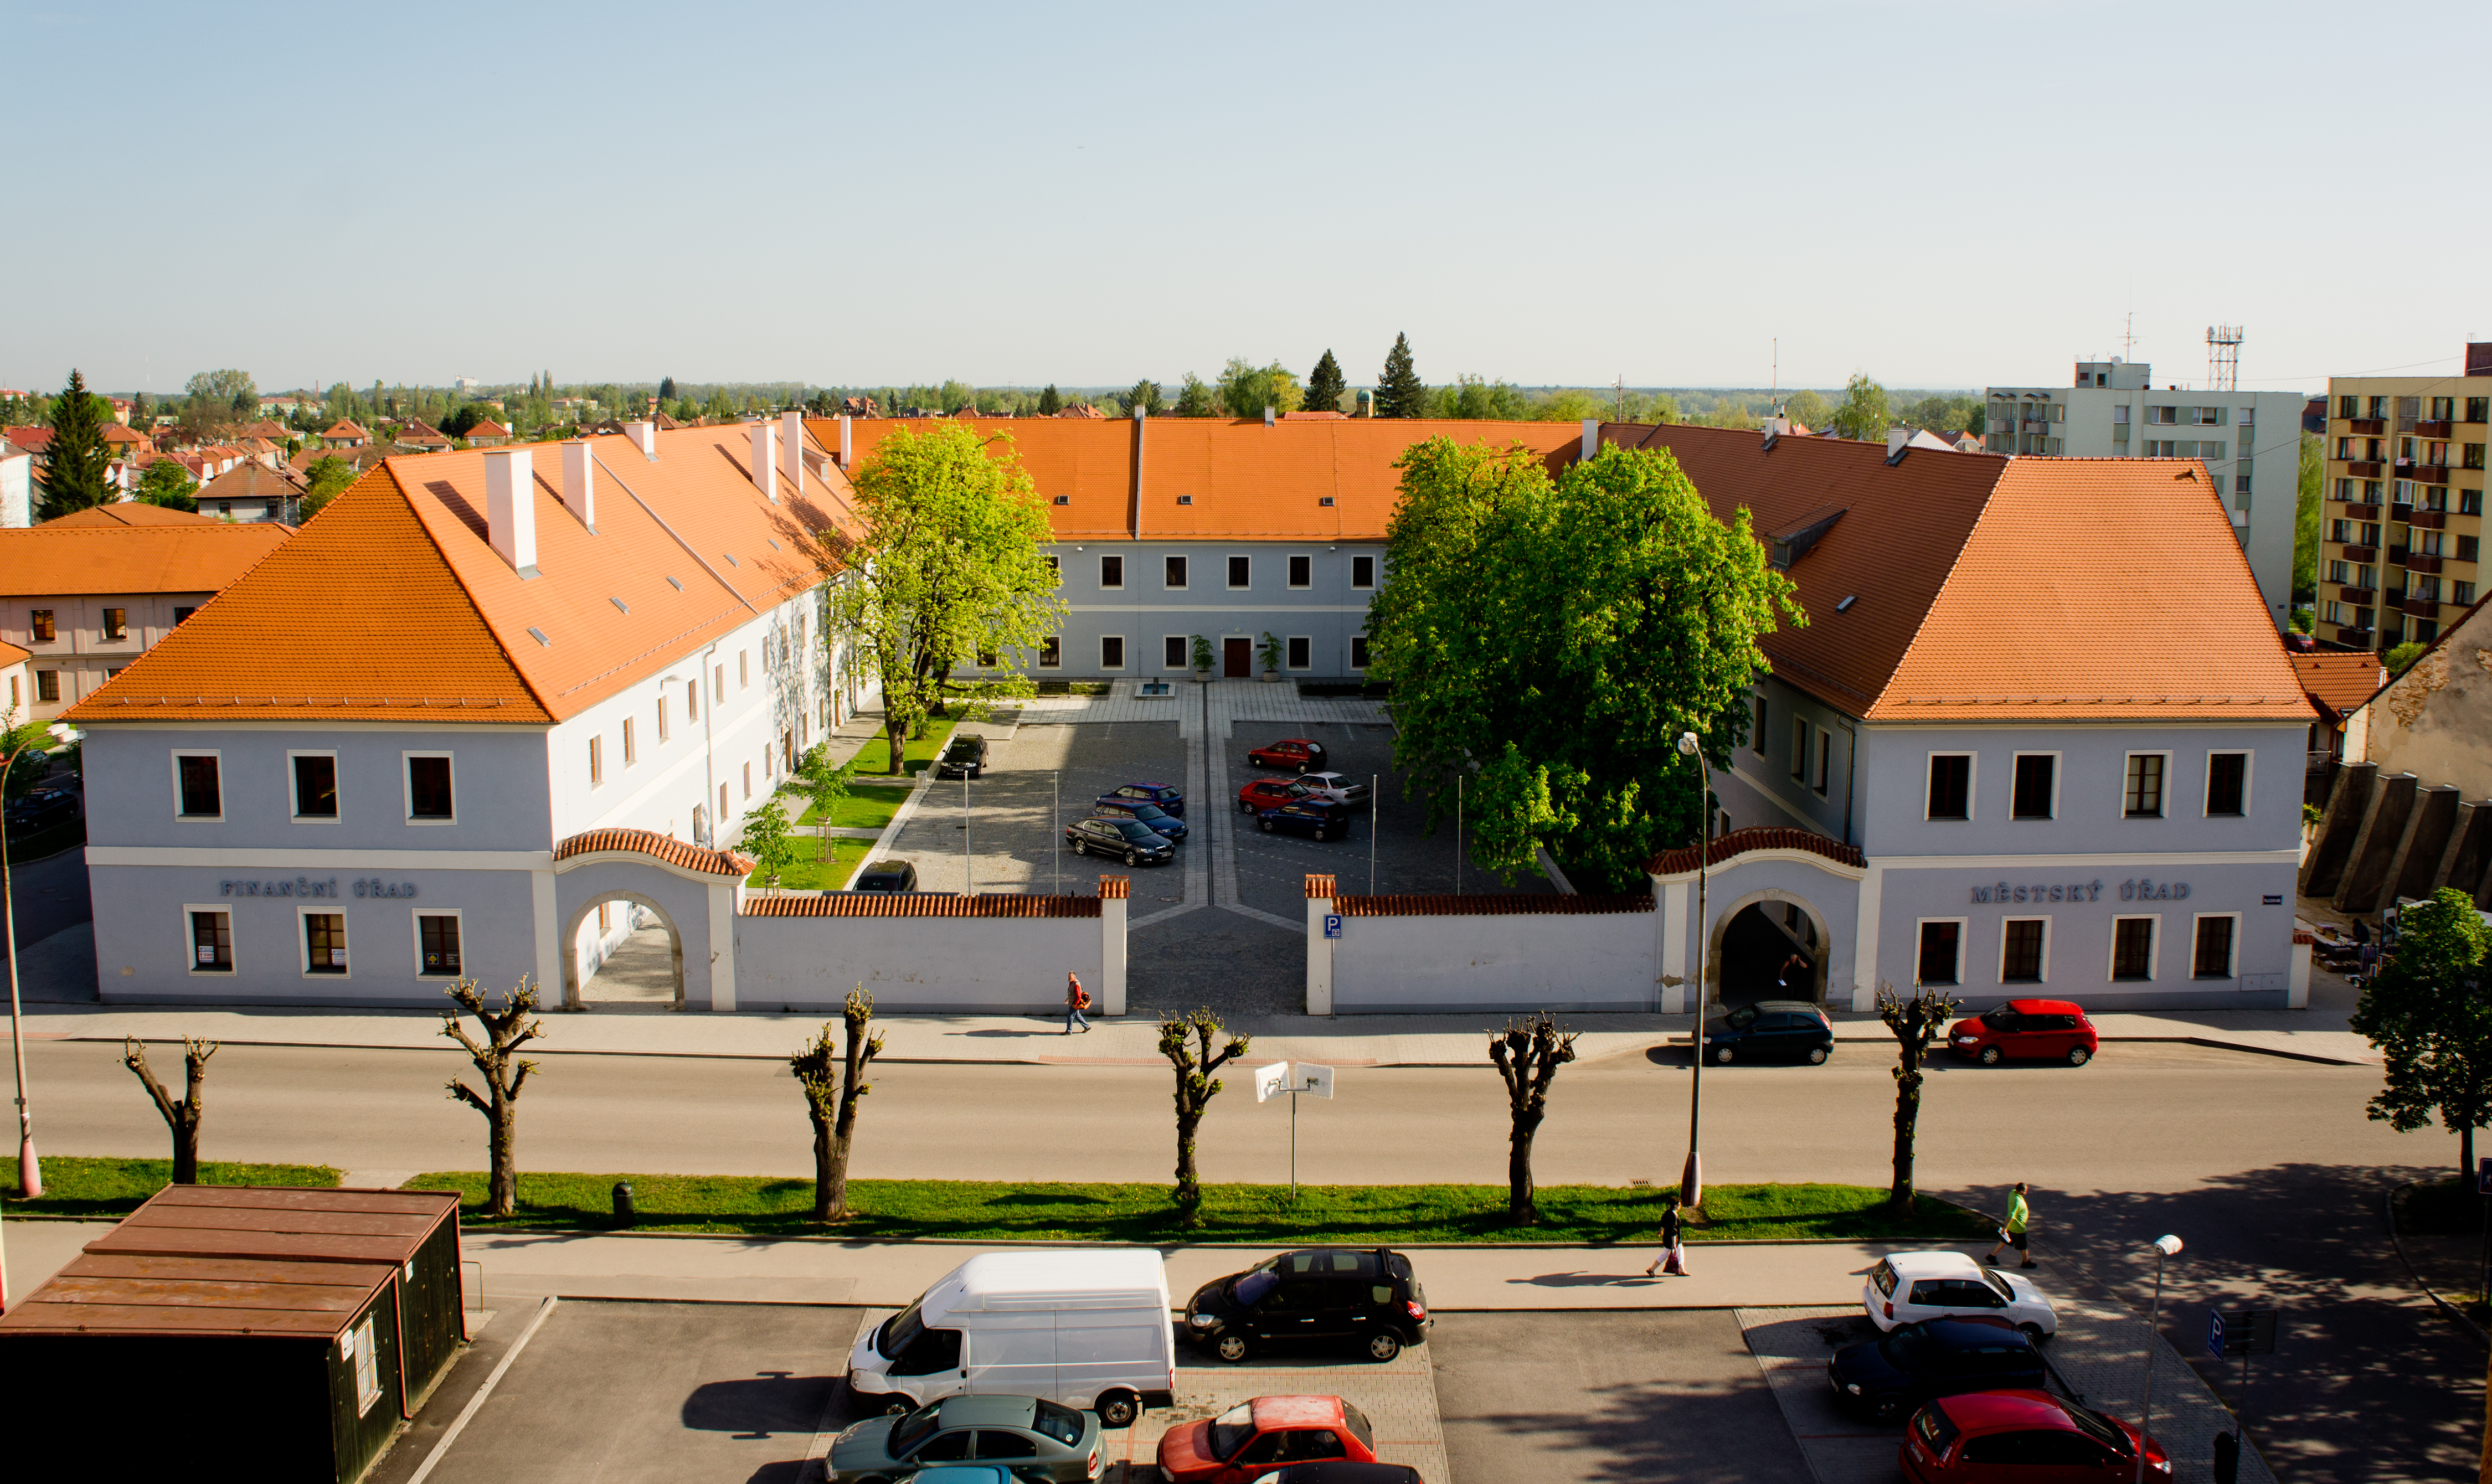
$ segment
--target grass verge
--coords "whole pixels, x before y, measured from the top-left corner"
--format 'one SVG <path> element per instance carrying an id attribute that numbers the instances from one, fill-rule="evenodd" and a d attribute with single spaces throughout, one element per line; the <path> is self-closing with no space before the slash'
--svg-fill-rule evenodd
<path id="1" fill-rule="evenodd" d="M 1659 1191 L 1590 1186 L 1541 1187 L 1539 1225 L 1520 1229 L 1506 1223 L 1504 1187 L 1457 1185 L 1302 1187 L 1293 1205 L 1284 1186 L 1206 1185 L 1202 1226 L 1189 1232 L 1174 1221 L 1169 1186 L 1154 1184 L 1010 1184 L 982 1182 L 851 1180 L 852 1218 L 828 1233 L 859 1239 L 1075 1240 L 1143 1243 L 1220 1241 L 1280 1244 L 1544 1241 L 1598 1243 L 1651 1241 L 1661 1203 Z M 811 1178 L 522 1172 L 513 1225 L 597 1229 L 611 1226 L 611 1189 L 619 1180 L 632 1183 L 640 1230 L 783 1235 L 824 1232 L 811 1222 Z M 1966 1240 L 1989 1237 L 1993 1226 L 1971 1211 L 1923 1196 L 1914 1220 L 1897 1223 L 1884 1216 L 1883 1187 L 1805 1184 L 1712 1187 L 1691 1240 L 1786 1240 L 1807 1238 Z M 480 1172 L 443 1172 L 419 1175 L 408 1188 L 460 1191 L 467 1225 L 498 1225 L 481 1214 L 487 1175 Z"/>
<path id="2" fill-rule="evenodd" d="M 0 1199 L 11 1216 L 32 1215 L 107 1219 L 126 1215 L 171 1182 L 170 1159 L 110 1158 L 49 1156 L 41 1161 L 44 1195 L 31 1202 L 23 1201 L 13 1166 L 0 1185 Z M 200 1185 L 263 1185 L 335 1188 L 341 1172 L 331 1167 L 202 1161 Z"/>
<path id="3" fill-rule="evenodd" d="M 2486 1200 L 2477 1190 L 2472 1176 L 2451 1175 L 2439 1180 L 2416 1184 L 2399 1192 L 2395 1198 L 2398 1232 L 2405 1234 L 2476 1234 L 2483 1230 Z"/>
<path id="4" fill-rule="evenodd" d="M 852 792 L 834 801 L 826 813 L 819 804 L 809 805 L 799 818 L 798 823 L 812 825 L 826 824 L 833 827 L 882 829 L 905 800 L 906 794 L 896 789 L 876 788 L 858 793 Z"/>
<path id="5" fill-rule="evenodd" d="M 924 736 L 907 740 L 903 749 L 903 772 L 911 775 L 923 772 L 940 753 L 957 722 L 957 718 L 947 717 L 927 722 Z M 889 776 L 889 753 L 887 737 L 878 733 L 856 754 L 855 771 L 858 776 Z"/>
<path id="6" fill-rule="evenodd" d="M 822 891 L 843 889 L 859 863 L 869 854 L 875 842 L 868 840 L 831 839 L 828 861 L 816 861 L 809 855 L 782 873 L 778 885 L 782 891 Z M 748 887 L 762 888 L 768 885 L 757 872 L 746 878 Z M 814 841 L 808 839 L 799 841 L 800 850 L 813 846 Z"/>

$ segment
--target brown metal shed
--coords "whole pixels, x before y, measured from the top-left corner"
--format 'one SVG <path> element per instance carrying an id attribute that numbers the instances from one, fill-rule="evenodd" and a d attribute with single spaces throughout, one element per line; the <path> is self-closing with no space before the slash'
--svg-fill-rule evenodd
<path id="1" fill-rule="evenodd" d="M 347 1484 L 358 1479 L 455 1356 L 465 1335 L 460 1288 L 458 1197 L 453 1193 L 190 1185 L 163 1190 L 0 1319 L 0 1391 L 55 1438 L 108 1439 L 115 1456 L 219 1462 L 264 1479 Z"/>

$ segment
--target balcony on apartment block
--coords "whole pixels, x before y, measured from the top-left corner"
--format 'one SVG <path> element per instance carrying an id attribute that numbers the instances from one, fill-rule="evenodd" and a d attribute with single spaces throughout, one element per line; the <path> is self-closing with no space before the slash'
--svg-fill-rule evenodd
<path id="1" fill-rule="evenodd" d="M 2392 514 L 2392 519 L 2405 523 L 2413 528 L 2432 530 L 2446 529 L 2447 513 L 2435 510 L 2398 507 L 2402 514 Z"/>
<path id="2" fill-rule="evenodd" d="M 2374 588 L 2348 586 L 2344 586 L 2339 588 L 2341 600 L 2359 608 L 2367 608 L 2373 606 L 2378 596 L 2378 590 Z"/>
<path id="3" fill-rule="evenodd" d="M 2347 476 L 2358 478 L 2379 478 L 2383 476 L 2384 466 L 2383 461 L 2373 460 L 2348 460 L 2343 466 Z"/>
<path id="4" fill-rule="evenodd" d="M 2376 631 L 2368 628 L 2357 628 L 2339 625 L 2336 632 L 2338 643 L 2367 650 L 2373 646 L 2376 638 Z"/>
<path id="5" fill-rule="evenodd" d="M 2404 547 L 2393 547 L 2387 549 L 2386 558 L 2390 565 L 2404 567 L 2408 564 L 2410 548 Z"/>
<path id="6" fill-rule="evenodd" d="M 2401 610 L 2409 614 L 2428 618 L 2436 617 L 2439 606 L 2437 600 L 2426 598 L 2409 598 L 2400 604 Z"/>
<path id="7" fill-rule="evenodd" d="M 2386 419 L 2352 419 L 2345 422 L 2346 430 L 2349 434 L 2364 436 L 2381 436 L 2386 434 Z"/>
<path id="8" fill-rule="evenodd" d="M 2425 485 L 2443 485 L 2448 484 L 2450 466 L 2400 460 L 2394 465 L 2395 477 Z"/>
<path id="9" fill-rule="evenodd" d="M 2437 555 L 2410 552 L 2405 559 L 2405 564 L 2410 572 L 2420 574 L 2435 575 L 2442 572 L 2443 557 Z"/>
<path id="10" fill-rule="evenodd" d="M 2445 421 L 2419 421 L 2416 426 L 2415 431 L 2417 435 L 2427 438 L 2444 439 L 2452 436 L 2452 422 Z"/>
<path id="11" fill-rule="evenodd" d="M 2376 502 L 2345 502 L 2344 514 L 2347 519 L 2361 520 L 2377 520 L 2381 518 L 2382 506 Z"/>
<path id="12" fill-rule="evenodd" d="M 2359 565 L 2365 565 L 2378 561 L 2379 549 L 2375 547 L 2347 544 L 2342 549 L 2342 555 L 2347 561 Z"/>

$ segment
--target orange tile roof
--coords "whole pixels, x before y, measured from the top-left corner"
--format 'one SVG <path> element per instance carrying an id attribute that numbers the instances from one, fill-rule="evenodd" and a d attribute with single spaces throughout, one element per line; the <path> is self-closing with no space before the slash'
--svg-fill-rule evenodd
<path id="1" fill-rule="evenodd" d="M 559 842 L 552 854 L 556 863 L 576 856 L 608 851 L 624 851 L 648 855 L 666 863 L 707 874 L 740 877 L 751 875 L 756 862 L 734 852 L 696 845 L 651 831 L 622 828 L 608 828 L 585 832 Z"/>
<path id="2" fill-rule="evenodd" d="M 796 501 L 783 470 L 780 504 L 768 503 L 749 481 L 750 430 L 737 427 L 662 433 L 653 464 L 624 436 L 595 437 L 598 530 L 592 534 L 563 503 L 560 444 L 532 448 L 539 578 L 523 581 L 487 542 L 486 450 L 388 458 L 339 496 L 275 555 L 73 710 L 77 719 L 440 719 L 542 725 L 566 719 L 627 687 L 665 673 L 684 656 L 821 580 L 805 544 L 811 530 L 854 530 L 846 481 L 834 468 Z"/>
<path id="3" fill-rule="evenodd" d="M 208 519 L 120 523 L 109 519 L 74 523 L 66 519 L 28 528 L 0 530 L 0 596 L 28 597 L 74 594 L 215 593 L 239 579 L 286 541 L 288 528 L 271 523 L 238 525 Z"/>
<path id="4" fill-rule="evenodd" d="M 1100 917 L 1101 897 L 1017 895 L 979 897 L 873 892 L 786 896 L 747 896 L 740 908 L 740 915 L 765 916 L 1053 918 Z"/>
<path id="5" fill-rule="evenodd" d="M 350 420 L 341 419 L 330 428 L 323 432 L 322 437 L 365 437 L 369 435 L 365 430 Z"/>
<path id="6" fill-rule="evenodd" d="M 105 424 L 102 430 L 102 440 L 107 444 L 125 445 L 130 444 L 146 444 L 151 441 L 146 435 L 117 422 Z"/>
<path id="7" fill-rule="evenodd" d="M 471 439 L 486 437 L 506 437 L 510 435 L 510 430 L 490 418 L 483 418 L 471 426 L 466 435 Z"/>
<path id="8" fill-rule="evenodd" d="M 5 641 L 0 641 L 0 667 L 12 667 L 31 658 L 31 651 Z"/>
<path id="9" fill-rule="evenodd" d="M 1845 866 L 1859 868 L 1865 865 L 1865 854 L 1858 846 L 1843 844 L 1810 830 L 1781 826 L 1759 826 L 1739 829 L 1715 837 L 1706 844 L 1705 864 L 1710 869 L 1750 851 L 1773 849 L 1794 849 L 1813 853 Z M 1699 865 L 1697 847 L 1693 845 L 1657 853 L 1646 863 L 1647 874 L 1665 876 L 1695 873 Z"/>
<path id="10" fill-rule="evenodd" d="M 163 525 L 195 526 L 222 524 L 212 518 L 134 501 L 119 501 L 91 507 L 42 522 L 40 529 L 57 529 L 65 527 L 104 526 L 112 527 Z"/>
<path id="11" fill-rule="evenodd" d="M 2299 653 L 2288 652 L 2288 661 L 2316 710 L 2330 723 L 2359 707 L 2388 683 L 2388 673 L 2377 653 L 2316 651 Z"/>

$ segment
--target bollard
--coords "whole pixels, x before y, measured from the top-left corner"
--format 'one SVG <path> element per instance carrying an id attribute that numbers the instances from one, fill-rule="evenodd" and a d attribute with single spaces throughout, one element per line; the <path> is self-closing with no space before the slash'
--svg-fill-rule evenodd
<path id="1" fill-rule="evenodd" d="M 2236 1433 L 2227 1432 L 2216 1436 L 2213 1442 L 2212 1474 L 2217 1484 L 2237 1484 L 2241 1439 Z"/>
<path id="2" fill-rule="evenodd" d="M 612 1188 L 613 1226 L 617 1229 L 631 1229 L 635 1224 L 637 1215 L 633 1189 L 629 1182 L 617 1181 Z"/>

